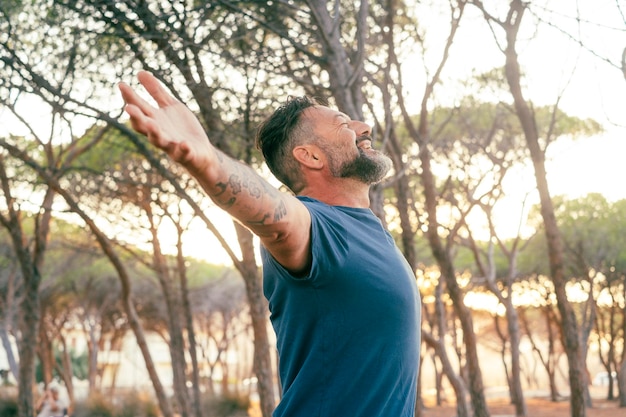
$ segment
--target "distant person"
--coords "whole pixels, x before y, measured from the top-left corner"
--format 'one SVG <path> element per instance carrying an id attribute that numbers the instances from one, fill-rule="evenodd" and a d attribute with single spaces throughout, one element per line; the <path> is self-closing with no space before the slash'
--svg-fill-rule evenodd
<path id="1" fill-rule="evenodd" d="M 37 417 L 64 417 L 66 414 L 66 405 L 64 401 L 59 397 L 59 391 L 57 387 L 51 387 L 45 390 L 43 395 L 40 399 L 36 407 L 36 411 L 38 412 Z"/>
<path id="2" fill-rule="evenodd" d="M 414 273 L 379 220 L 369 208 L 369 187 L 383 179 L 391 167 L 390 158 L 372 148 L 371 127 L 306 97 L 291 98 L 274 112 L 258 129 L 257 142 L 272 173 L 294 192 L 295 196 L 275 189 L 251 168 L 225 155 L 212 145 L 201 125 L 190 110 L 169 94 L 151 74 L 141 71 L 137 78 L 157 103 L 157 109 L 139 96 L 125 83 L 119 85 L 132 126 L 191 173 L 213 201 L 258 236 L 261 242 L 265 296 L 268 300 L 279 353 L 279 373 L 284 395 L 273 415 L 278 417 L 413 417 L 420 348 L 420 304 Z"/>

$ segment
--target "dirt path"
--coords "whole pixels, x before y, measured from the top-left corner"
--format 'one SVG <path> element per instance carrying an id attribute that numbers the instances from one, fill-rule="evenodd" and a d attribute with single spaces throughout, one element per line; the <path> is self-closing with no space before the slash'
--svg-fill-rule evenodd
<path id="1" fill-rule="evenodd" d="M 552 402 L 547 399 L 541 398 L 532 398 L 527 399 L 528 417 L 570 417 L 569 401 Z M 609 402 L 605 400 L 594 399 L 594 408 L 587 409 L 586 417 L 626 417 L 626 408 L 618 408 L 615 401 Z M 508 400 L 504 399 L 492 399 L 488 401 L 491 417 L 515 417 L 514 407 L 510 405 Z M 454 406 L 434 407 L 428 407 L 424 412 L 424 417 L 453 417 L 456 415 Z"/>

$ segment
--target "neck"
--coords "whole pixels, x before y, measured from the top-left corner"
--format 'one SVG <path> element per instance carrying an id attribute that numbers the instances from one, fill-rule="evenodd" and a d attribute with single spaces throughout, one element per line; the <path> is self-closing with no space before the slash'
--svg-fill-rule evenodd
<path id="1" fill-rule="evenodd" d="M 343 206 L 357 208 L 369 208 L 370 204 L 369 193 L 370 186 L 358 181 L 348 181 L 344 180 L 340 186 L 327 184 L 323 187 L 318 187 L 308 186 L 299 192 L 298 195 L 313 198 L 332 206 Z"/>

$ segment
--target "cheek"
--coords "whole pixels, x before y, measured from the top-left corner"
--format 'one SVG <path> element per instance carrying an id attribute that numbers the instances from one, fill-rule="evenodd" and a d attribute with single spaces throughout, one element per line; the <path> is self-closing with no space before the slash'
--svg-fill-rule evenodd
<path id="1" fill-rule="evenodd" d="M 348 131 L 342 136 L 341 140 L 342 148 L 349 152 L 353 154 L 358 154 L 358 148 L 356 144 L 356 136 L 353 131 Z"/>

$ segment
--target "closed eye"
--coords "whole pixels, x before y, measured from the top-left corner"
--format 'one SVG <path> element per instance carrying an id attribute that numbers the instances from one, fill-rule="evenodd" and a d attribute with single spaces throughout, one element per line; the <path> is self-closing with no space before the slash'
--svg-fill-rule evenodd
<path id="1" fill-rule="evenodd" d="M 339 126 L 340 126 L 344 125 L 349 126 L 350 118 L 346 115 L 342 113 L 340 113 L 335 115 L 335 120 L 339 122 Z"/>

